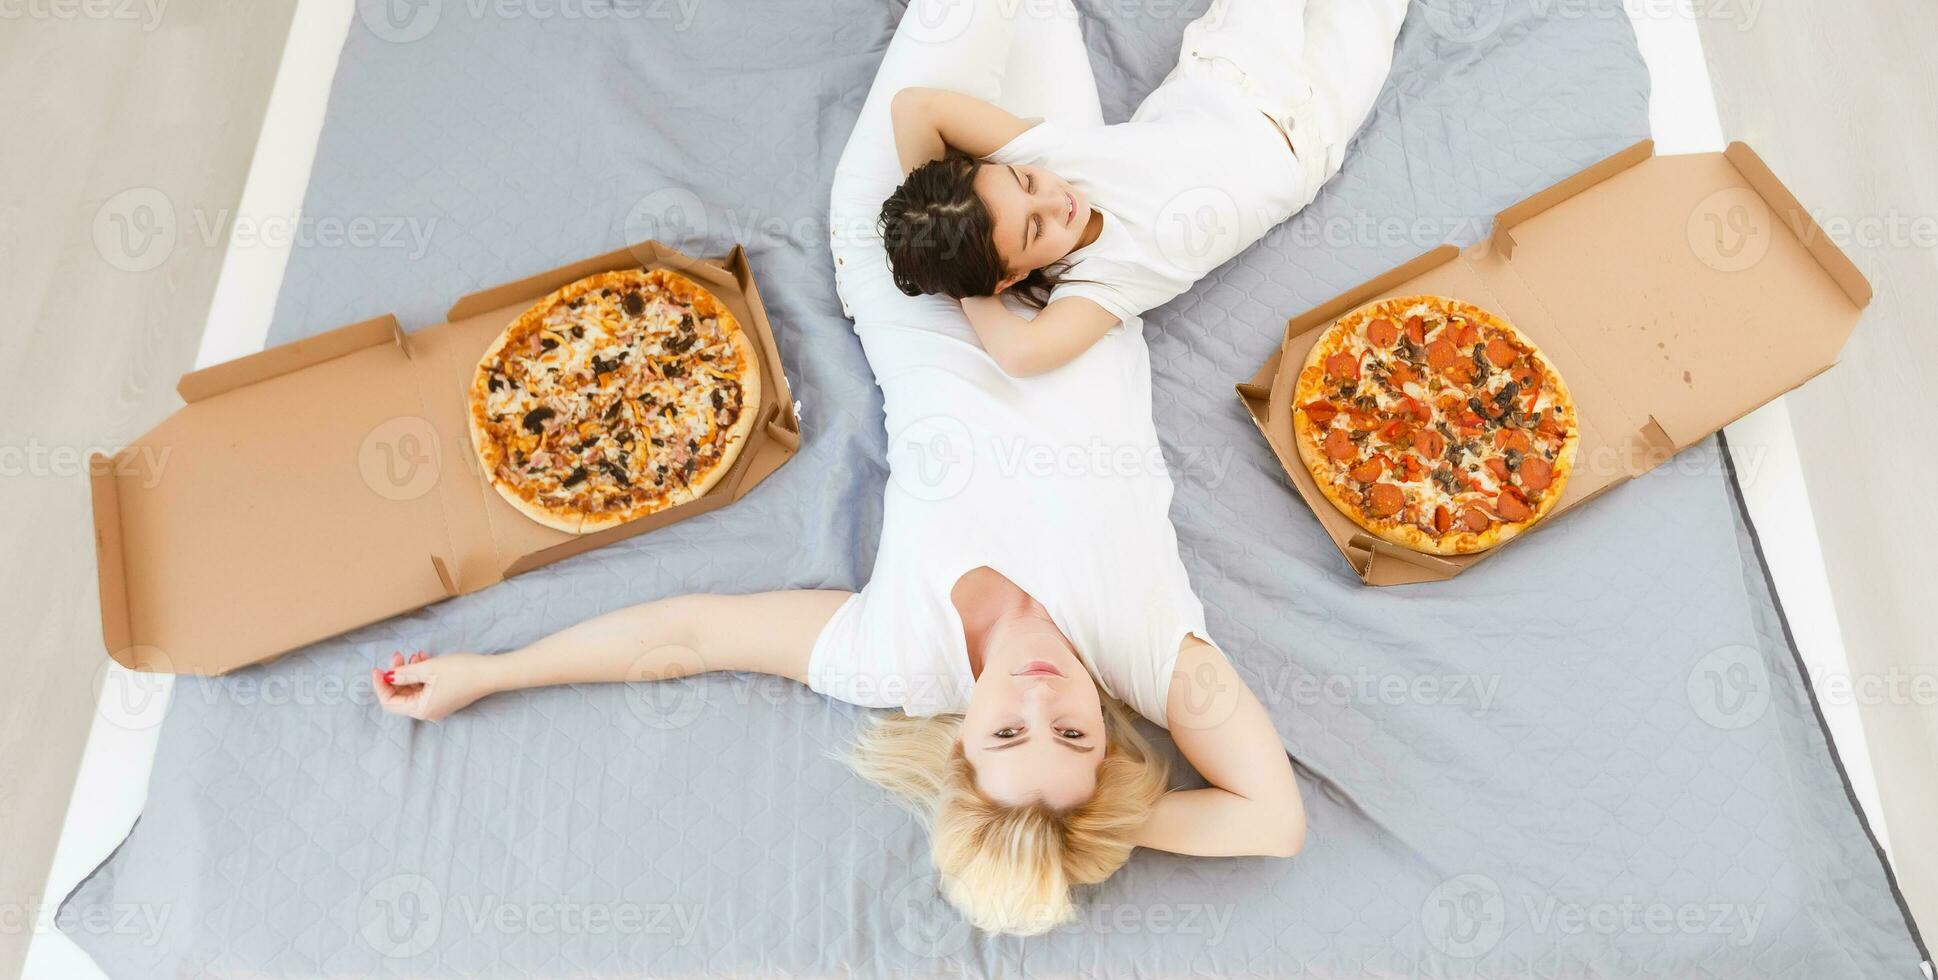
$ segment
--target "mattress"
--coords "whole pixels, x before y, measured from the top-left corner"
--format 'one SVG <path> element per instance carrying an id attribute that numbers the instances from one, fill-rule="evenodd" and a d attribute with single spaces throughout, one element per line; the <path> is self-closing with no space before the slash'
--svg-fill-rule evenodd
<path id="1" fill-rule="evenodd" d="M 879 395 L 833 291 L 825 222 L 829 176 L 902 7 L 861 0 L 711 4 L 650 0 L 490 4 L 361 2 L 339 66 L 303 212 L 376 233 L 303 242 L 292 252 L 270 337 L 280 343 L 386 311 L 424 327 L 457 295 L 649 237 L 701 254 L 746 246 L 804 415 L 802 453 L 736 505 L 218 678 L 180 677 L 163 728 L 144 814 L 120 848 L 66 898 L 57 921 L 110 975 L 859 975 L 1916 977 L 1923 951 L 1823 732 L 1723 451 L 1708 441 L 1453 581 L 1381 591 L 1362 587 L 1294 493 L 1231 392 L 1276 346 L 1285 317 L 1443 241 L 1477 241 L 1500 207 L 1647 134 L 1648 82 L 1619 2 L 1421 0 L 1413 6 L 1386 90 L 1342 171 L 1304 213 L 1145 321 L 1180 544 L 1215 637 L 1273 715 L 1307 794 L 1311 835 L 1298 859 L 1204 859 L 1141 852 L 1114 878 L 1081 894 L 1078 920 L 1042 938 L 975 933 L 939 897 L 920 825 L 837 761 L 863 713 L 774 678 L 719 674 L 659 685 L 569 687 L 495 696 L 436 726 L 383 716 L 362 681 L 394 649 L 503 651 L 608 609 L 679 592 L 860 586 L 869 576 L 885 474 Z M 1174 62 L 1180 33 L 1204 3 L 1079 2 L 1107 119 L 1124 119 Z"/>

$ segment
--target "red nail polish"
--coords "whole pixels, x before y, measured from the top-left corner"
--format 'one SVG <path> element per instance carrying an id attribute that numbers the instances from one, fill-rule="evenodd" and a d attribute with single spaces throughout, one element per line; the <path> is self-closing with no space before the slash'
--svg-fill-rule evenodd
<path id="1" fill-rule="evenodd" d="M 394 671 L 384 671 L 383 678 L 385 683 L 394 685 L 396 683 L 395 678 Z"/>

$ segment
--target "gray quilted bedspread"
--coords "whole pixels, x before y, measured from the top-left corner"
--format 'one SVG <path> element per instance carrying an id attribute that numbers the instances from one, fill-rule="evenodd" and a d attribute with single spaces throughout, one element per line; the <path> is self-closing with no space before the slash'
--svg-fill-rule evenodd
<path id="1" fill-rule="evenodd" d="M 833 291 L 825 221 L 830 173 L 902 8 L 877 0 L 363 0 L 339 67 L 304 211 L 312 226 L 370 233 L 309 236 L 291 256 L 271 335 L 276 343 L 391 310 L 411 328 L 435 323 L 455 296 L 651 236 L 706 255 L 746 245 L 804 412 L 802 453 L 737 505 L 217 679 L 182 678 L 166 715 L 146 811 L 128 840 L 66 900 L 60 923 L 113 975 L 1016 975 L 1205 976 L 1918 977 L 1919 949 L 1814 713 L 1719 448 L 1708 442 L 1450 583 L 1385 590 L 1362 588 L 1293 492 L 1231 392 L 1273 349 L 1285 317 L 1445 240 L 1473 242 L 1498 208 L 1647 134 L 1648 80 L 1618 0 L 1415 0 L 1389 85 L 1342 173 L 1302 215 L 1147 320 L 1159 427 L 1178 486 L 1172 513 L 1213 633 L 1267 705 L 1300 769 L 1311 812 L 1308 850 L 1292 861 L 1137 855 L 1120 874 L 1084 894 L 1077 923 L 1031 940 L 975 934 L 938 899 L 919 825 L 835 762 L 860 713 L 775 680 L 719 675 L 664 685 L 561 688 L 491 698 L 438 727 L 383 716 L 362 687 L 362 671 L 397 648 L 503 650 L 603 611 L 671 593 L 862 585 L 870 571 L 885 471 L 879 395 Z M 1122 120 L 1167 71 L 1200 0 L 1078 0 L 1107 118 Z"/>

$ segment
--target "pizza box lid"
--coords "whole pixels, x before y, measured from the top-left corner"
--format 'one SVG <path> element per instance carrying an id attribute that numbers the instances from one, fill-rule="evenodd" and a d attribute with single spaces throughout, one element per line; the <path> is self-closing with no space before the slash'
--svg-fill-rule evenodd
<path id="1" fill-rule="evenodd" d="M 697 260 L 653 241 L 462 297 L 441 324 L 408 334 L 387 314 L 185 375 L 177 387 L 186 405 L 118 453 L 92 459 L 91 476 L 104 642 L 112 658 L 131 669 L 172 673 L 220 673 L 449 597 L 474 592 L 511 576 L 715 509 L 742 497 L 798 450 L 800 429 L 774 337 L 744 252 Z M 630 268 L 669 268 L 691 277 L 715 293 L 743 324 L 764 361 L 763 398 L 758 422 L 730 471 L 702 498 L 605 531 L 580 536 L 545 528 L 511 508 L 486 481 L 469 442 L 466 395 L 478 358 L 512 319 L 559 286 L 595 273 Z"/>
<path id="2" fill-rule="evenodd" d="M 1565 378 L 1578 405 L 1581 430 L 1575 469 L 1559 507 L 1533 531 L 1610 488 L 1637 476 L 1830 367 L 1873 295 L 1866 279 L 1754 152 L 1741 141 L 1720 152 L 1657 157 L 1645 140 L 1500 212 L 1490 237 L 1463 250 L 1445 244 L 1289 319 L 1281 345 L 1250 379 L 1237 385 L 1239 397 L 1305 502 L 1362 580 L 1376 586 L 1449 579 L 1501 549 L 1452 558 L 1420 554 L 1367 534 L 1327 500 L 1302 464 L 1291 431 L 1292 388 L 1313 342 L 1337 318 L 1367 303 L 1393 296 L 1426 293 L 1464 298 L 1504 316 L 1541 348 Z M 1526 533 L 1500 547 L 1516 547 Z"/>

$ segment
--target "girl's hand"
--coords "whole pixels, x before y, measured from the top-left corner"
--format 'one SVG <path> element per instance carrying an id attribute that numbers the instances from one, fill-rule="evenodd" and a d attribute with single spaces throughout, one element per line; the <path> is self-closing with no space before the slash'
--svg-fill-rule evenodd
<path id="1" fill-rule="evenodd" d="M 381 706 L 387 712 L 427 721 L 438 721 L 497 690 L 490 678 L 489 668 L 492 658 L 466 653 L 443 654 L 433 658 L 419 651 L 406 661 L 401 653 L 393 653 L 391 670 L 371 669 L 371 681 Z"/>

